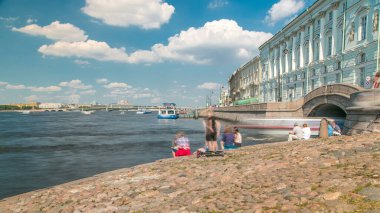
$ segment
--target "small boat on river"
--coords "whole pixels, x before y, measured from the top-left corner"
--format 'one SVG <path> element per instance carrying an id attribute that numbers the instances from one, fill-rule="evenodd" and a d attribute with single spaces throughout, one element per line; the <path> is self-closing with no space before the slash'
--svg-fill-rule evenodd
<path id="1" fill-rule="evenodd" d="M 163 103 L 163 106 L 159 108 L 157 118 L 160 119 L 178 119 L 179 117 L 178 113 L 176 109 L 176 104 L 174 103 Z"/>
<path id="2" fill-rule="evenodd" d="M 136 113 L 137 114 L 151 114 L 152 112 L 152 111 L 142 108 L 141 109 L 139 108 Z"/>

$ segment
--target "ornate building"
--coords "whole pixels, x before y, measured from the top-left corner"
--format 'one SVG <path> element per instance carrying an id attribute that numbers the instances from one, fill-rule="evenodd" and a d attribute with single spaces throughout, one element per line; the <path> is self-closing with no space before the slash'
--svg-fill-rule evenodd
<path id="1" fill-rule="evenodd" d="M 302 97 L 315 88 L 325 85 L 336 83 L 344 83 L 355 84 L 367 88 L 371 87 L 374 74 L 378 68 L 378 62 L 377 58 L 378 52 L 379 20 L 379 0 L 318 0 L 311 6 L 260 47 L 260 63 L 262 70 L 262 75 L 259 94 L 260 102 L 290 101 Z M 237 97 L 246 96 L 246 92 L 235 88 L 243 88 L 234 82 L 230 92 Z M 230 79 L 238 74 L 238 69 Z"/>
<path id="2" fill-rule="evenodd" d="M 260 80 L 261 72 L 260 58 L 257 56 L 239 68 L 233 73 L 228 82 L 229 86 L 230 101 L 235 105 L 255 103 L 259 101 L 260 88 L 259 84 Z"/>

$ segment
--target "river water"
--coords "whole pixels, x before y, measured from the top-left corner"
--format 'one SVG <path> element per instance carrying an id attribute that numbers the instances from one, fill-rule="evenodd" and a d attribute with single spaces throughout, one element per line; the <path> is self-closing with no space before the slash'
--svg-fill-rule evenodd
<path id="1" fill-rule="evenodd" d="M 177 131 L 185 131 L 191 141 L 192 151 L 204 145 L 204 133 L 201 119 L 158 120 L 155 113 L 146 115 L 137 115 L 133 112 L 128 112 L 122 115 L 117 111 L 108 112 L 98 111 L 91 115 L 83 115 L 79 112 L 42 112 L 25 115 L 16 112 L 8 113 L 0 113 L 0 199 L 22 193 L 59 184 L 78 179 L 91 176 L 103 172 L 128 167 L 161 159 L 171 157 L 170 147 L 171 140 Z M 241 130 L 243 137 L 244 145 L 253 145 L 259 143 L 285 140 L 287 137 L 279 138 L 259 134 L 250 130 Z M 225 122 L 221 125 L 232 125 Z"/>

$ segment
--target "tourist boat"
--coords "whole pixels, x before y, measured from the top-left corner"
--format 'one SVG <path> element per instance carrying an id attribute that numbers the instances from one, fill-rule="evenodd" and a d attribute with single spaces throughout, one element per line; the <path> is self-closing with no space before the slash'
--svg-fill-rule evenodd
<path id="1" fill-rule="evenodd" d="M 22 112 L 21 110 L 21 114 L 30 114 L 32 112 L 28 110 L 23 110 Z"/>
<path id="2" fill-rule="evenodd" d="M 179 117 L 179 116 L 176 109 L 176 104 L 174 103 L 163 103 L 163 106 L 159 108 L 157 118 L 160 119 L 178 119 Z"/>
<path id="3" fill-rule="evenodd" d="M 96 111 L 91 110 L 89 111 L 81 111 L 82 114 L 86 115 L 90 115 L 94 113 Z"/>
<path id="4" fill-rule="evenodd" d="M 136 113 L 137 114 L 151 114 L 152 112 L 152 111 L 142 108 L 141 109 L 139 108 Z"/>
<path id="5" fill-rule="evenodd" d="M 83 105 L 82 108 L 81 113 L 85 115 L 90 115 L 94 113 L 96 111 L 92 110 L 85 110 L 87 111 L 83 110 Z"/>
<path id="6" fill-rule="evenodd" d="M 285 135 L 289 133 L 288 132 L 293 130 L 294 123 L 297 123 L 301 128 L 305 122 L 311 130 L 311 135 L 315 137 L 319 135 L 319 128 L 320 122 L 322 118 L 314 117 L 312 118 L 291 118 L 269 119 L 271 118 L 265 119 L 244 119 L 240 121 L 238 125 L 235 126 L 239 128 L 255 130 L 261 134 Z M 328 120 L 335 120 L 338 125 L 343 129 L 344 119 L 340 118 L 328 118 Z"/>

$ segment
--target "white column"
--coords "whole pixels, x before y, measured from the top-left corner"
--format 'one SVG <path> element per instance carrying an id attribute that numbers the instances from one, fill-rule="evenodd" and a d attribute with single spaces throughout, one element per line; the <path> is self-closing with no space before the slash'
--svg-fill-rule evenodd
<path id="1" fill-rule="evenodd" d="M 290 48 L 290 43 L 288 39 L 286 42 L 286 47 L 288 52 L 287 53 L 285 56 L 285 73 L 288 73 L 289 71 L 289 62 L 290 52 L 289 54 Z"/>
<path id="2" fill-rule="evenodd" d="M 300 68 L 303 68 L 304 66 L 304 29 L 301 29 L 300 47 L 300 59 L 299 57 L 300 63 Z"/>
<path id="3" fill-rule="evenodd" d="M 319 53 L 319 60 L 324 60 L 324 55 L 325 55 L 324 51 L 325 49 L 324 45 L 325 43 L 324 39 L 325 40 L 324 36 L 325 20 L 325 12 L 321 12 L 320 19 L 321 17 L 320 22 L 320 36 Z"/>
<path id="4" fill-rule="evenodd" d="M 272 67 L 272 63 L 271 52 L 269 48 L 268 64 L 268 79 L 269 81 L 272 77 L 271 75 L 272 73 L 272 69 L 273 71 Z"/>
<path id="5" fill-rule="evenodd" d="M 309 39 L 309 65 L 312 61 L 313 63 L 313 38 L 314 40 L 313 35 L 313 21 L 312 21 L 310 26 Z"/>
<path id="6" fill-rule="evenodd" d="M 337 27 L 338 9 L 339 4 L 337 1 L 335 4 L 334 2 L 332 6 L 333 10 L 333 14 L 332 29 L 332 55 L 336 55 L 338 46 L 337 47 L 338 41 L 337 31 Z"/>
<path id="7" fill-rule="evenodd" d="M 277 61 L 278 54 L 277 47 L 275 47 L 274 49 L 273 47 L 274 57 L 274 64 L 273 77 L 275 78 L 277 75 L 278 63 L 278 59 Z"/>
<path id="8" fill-rule="evenodd" d="M 297 35 L 296 33 L 293 37 L 292 52 L 292 70 L 293 72 L 296 68 L 296 53 L 295 55 L 296 51 L 296 35 Z"/>
<path id="9" fill-rule="evenodd" d="M 280 77 L 283 73 L 283 44 L 280 44 L 279 53 L 279 57 L 280 55 L 279 60 L 279 67 Z"/>

